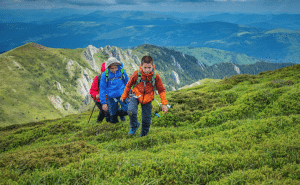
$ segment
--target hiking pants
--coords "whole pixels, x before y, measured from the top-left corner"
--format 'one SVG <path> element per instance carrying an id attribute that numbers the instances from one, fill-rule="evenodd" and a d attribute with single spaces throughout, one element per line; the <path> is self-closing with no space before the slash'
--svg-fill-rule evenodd
<path id="1" fill-rule="evenodd" d="M 152 103 L 150 102 L 144 105 L 141 105 L 142 109 L 142 123 L 141 136 L 145 136 L 148 134 L 151 122 Z M 137 98 L 131 96 L 130 101 L 129 99 L 128 112 L 130 120 L 130 126 L 133 130 L 134 129 L 137 127 L 138 122 L 137 118 L 138 108 L 139 103 Z"/>
<path id="2" fill-rule="evenodd" d="M 110 120 L 110 115 L 108 111 L 104 111 L 102 108 L 102 104 L 100 102 L 96 102 L 97 107 L 100 109 L 99 114 L 97 118 L 97 120 L 101 122 L 104 118 L 105 117 L 106 118 L 106 122 L 109 122 Z"/>
<path id="3" fill-rule="evenodd" d="M 117 98 L 107 98 L 108 100 L 108 105 L 109 111 L 111 118 L 111 123 L 115 123 L 119 122 L 117 117 L 120 116 L 120 117 L 123 116 L 127 115 L 128 103 L 126 99 L 125 102 L 121 102 L 120 99 L 120 97 Z M 120 110 L 118 104 L 118 102 L 121 106 Z"/>

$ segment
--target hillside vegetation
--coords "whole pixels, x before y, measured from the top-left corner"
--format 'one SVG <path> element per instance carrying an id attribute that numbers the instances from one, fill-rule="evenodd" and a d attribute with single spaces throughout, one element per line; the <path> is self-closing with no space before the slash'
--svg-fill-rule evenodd
<path id="1" fill-rule="evenodd" d="M 206 83 L 195 87 L 167 93 L 168 102 L 172 107 L 167 114 L 163 115 L 155 101 L 153 111 L 159 111 L 161 118 L 153 117 L 149 135 L 141 138 L 139 136 L 140 128 L 134 137 L 128 136 L 129 126 L 129 120 L 114 125 L 104 122 L 99 124 L 95 123 L 97 113 L 95 111 L 89 124 L 88 121 L 91 111 L 76 115 L 70 115 L 64 118 L 24 124 L 18 124 L 0 128 L 0 184 L 7 184 L 281 184 L 300 184 L 300 178 L 300 103 L 300 73 L 300 64 L 272 71 L 264 72 L 257 75 L 237 75 L 218 82 Z"/>
<path id="2" fill-rule="evenodd" d="M 81 105 L 84 98 L 80 96 L 78 92 L 77 81 L 82 75 L 81 65 L 85 69 L 91 71 L 91 68 L 84 59 L 82 55 L 84 49 L 56 49 L 45 47 L 41 45 L 33 43 L 29 43 L 0 55 L 1 90 L 0 95 L 0 100 L 1 104 L 0 109 L 0 121 L 1 125 L 8 125 L 15 122 L 20 123 L 36 121 L 47 119 L 52 119 L 64 116 L 68 114 L 77 113 Z M 60 96 L 62 99 L 62 107 L 55 107 L 51 102 L 55 96 Z M 67 69 L 69 59 L 75 61 L 73 66 Z M 61 90 L 58 89 L 58 82 L 61 87 Z M 67 103 L 69 103 L 69 109 L 66 108 Z M 91 76 L 97 75 L 95 73 Z"/>

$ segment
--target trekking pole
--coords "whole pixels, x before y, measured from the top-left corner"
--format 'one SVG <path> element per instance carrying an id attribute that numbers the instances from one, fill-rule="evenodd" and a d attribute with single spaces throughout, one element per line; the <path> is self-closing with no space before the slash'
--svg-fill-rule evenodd
<path id="1" fill-rule="evenodd" d="M 92 115 L 96 105 L 96 102 L 94 98 L 93 100 L 95 101 L 95 105 L 94 106 L 91 114 L 88 122 L 89 124 L 90 120 L 90 119 Z"/>
<path id="2" fill-rule="evenodd" d="M 157 103 L 159 106 L 160 108 L 162 105 L 162 103 L 160 103 L 155 99 L 154 99 Z M 161 116 L 156 112 L 155 111 L 154 115 L 160 118 Z M 171 105 L 167 105 L 168 108 L 171 108 Z"/>

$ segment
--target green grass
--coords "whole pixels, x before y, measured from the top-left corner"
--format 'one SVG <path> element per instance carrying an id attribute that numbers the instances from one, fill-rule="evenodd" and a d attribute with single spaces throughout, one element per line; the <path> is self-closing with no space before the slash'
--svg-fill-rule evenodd
<path id="1" fill-rule="evenodd" d="M 89 124 L 88 120 L 91 112 L 87 112 L 77 115 L 70 115 L 59 119 L 0 127 L 0 184 L 281 184 L 300 184 L 300 178 L 300 90 L 300 64 L 273 71 L 264 72 L 257 75 L 237 75 L 227 79 L 177 91 L 167 93 L 168 103 L 173 106 L 166 115 L 162 113 L 154 100 L 153 105 L 153 112 L 158 111 L 162 118 L 152 117 L 152 122 L 148 136 L 139 138 L 140 128 L 134 136 L 128 136 L 129 126 L 129 120 L 114 125 L 106 122 L 95 123 L 98 111 L 94 112 Z M 141 121 L 141 111 L 138 116 Z"/>

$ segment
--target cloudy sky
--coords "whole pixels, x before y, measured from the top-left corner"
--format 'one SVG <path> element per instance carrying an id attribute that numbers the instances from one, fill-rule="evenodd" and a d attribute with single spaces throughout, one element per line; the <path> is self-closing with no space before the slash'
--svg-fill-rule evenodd
<path id="1" fill-rule="evenodd" d="M 127 10 L 142 11 L 179 12 L 206 12 L 210 11 L 225 12 L 264 13 L 295 13 L 300 14 L 300 0 L 163 0 L 165 1 L 157 0 L 0 0 L 0 9 L 47 9 L 68 8 L 86 10 L 101 10 L 116 11 Z"/>

